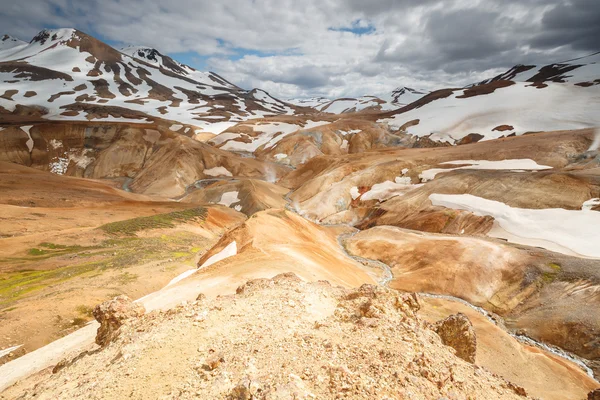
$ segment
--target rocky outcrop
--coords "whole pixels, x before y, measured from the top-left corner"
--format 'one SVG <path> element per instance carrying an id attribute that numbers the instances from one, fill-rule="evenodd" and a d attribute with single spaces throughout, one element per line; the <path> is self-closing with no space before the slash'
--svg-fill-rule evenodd
<path id="1" fill-rule="evenodd" d="M 600 400 L 600 389 L 597 389 L 590 392 L 587 397 L 587 400 Z"/>
<path id="2" fill-rule="evenodd" d="M 134 303 L 130 298 L 125 295 L 121 295 L 111 300 L 103 303 L 95 307 L 93 311 L 94 318 L 102 325 L 98 329 L 95 341 L 101 346 L 105 346 L 116 339 L 120 333 L 120 328 L 127 319 L 141 317 L 145 312 L 144 306 L 138 303 Z"/>
<path id="3" fill-rule="evenodd" d="M 476 350 L 477 344 L 475 331 L 471 322 L 466 315 L 460 313 L 450 316 L 434 325 L 434 329 L 441 339 L 444 344 L 453 348 L 456 350 L 456 355 L 468 362 L 475 363 L 476 357 Z"/>

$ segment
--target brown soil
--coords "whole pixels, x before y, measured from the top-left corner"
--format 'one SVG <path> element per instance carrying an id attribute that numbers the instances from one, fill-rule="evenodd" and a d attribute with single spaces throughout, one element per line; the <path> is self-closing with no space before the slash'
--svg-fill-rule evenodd
<path id="1" fill-rule="evenodd" d="M 122 293 L 137 298 L 159 289 L 180 273 L 194 266 L 200 254 L 210 248 L 221 233 L 244 220 L 243 215 L 221 207 L 208 208 L 206 217 L 200 221 L 194 220 L 168 228 L 158 225 L 154 228 L 150 225 L 136 235 L 113 233 L 99 227 L 109 223 L 124 220 L 134 224 L 133 218 L 187 210 L 197 205 L 155 201 L 147 197 L 120 191 L 100 182 L 54 175 L 12 164 L 0 163 L 0 211 L 1 218 L 0 243 L 0 348 L 23 344 L 13 357 L 36 349 L 80 327 L 90 320 L 89 310 L 99 302 Z M 2 362 L 10 361 L 11 357 L 2 357 Z"/>

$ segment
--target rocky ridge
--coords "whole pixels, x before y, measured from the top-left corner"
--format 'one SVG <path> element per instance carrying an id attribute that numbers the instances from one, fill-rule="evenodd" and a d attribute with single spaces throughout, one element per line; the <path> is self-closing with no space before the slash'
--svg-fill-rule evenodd
<path id="1" fill-rule="evenodd" d="M 153 312 L 142 317 L 129 319 L 121 328 L 121 335 L 102 350 L 82 357 L 53 374 L 36 386 L 25 390 L 19 398 L 119 398 L 124 396 L 138 398 L 216 398 L 239 399 L 381 398 L 462 398 L 517 399 L 526 397 L 523 390 L 481 368 L 461 360 L 419 316 L 419 299 L 415 295 L 369 285 L 352 290 L 332 286 L 327 282 L 305 283 L 292 274 L 283 274 L 270 279 L 251 280 L 238 288 L 236 295 L 218 297 L 211 302 L 204 299 L 182 305 L 168 312 Z M 3 395 L 11 397 L 17 388 L 12 388 Z"/>

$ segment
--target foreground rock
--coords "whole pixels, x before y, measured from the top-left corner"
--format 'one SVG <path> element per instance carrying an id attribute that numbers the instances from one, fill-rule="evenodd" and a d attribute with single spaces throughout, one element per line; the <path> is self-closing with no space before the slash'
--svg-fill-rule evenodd
<path id="1" fill-rule="evenodd" d="M 291 274 L 284 274 L 271 279 L 255 279 L 240 287 L 236 295 L 218 297 L 210 302 L 188 303 L 168 312 L 147 314 L 122 326 L 120 336 L 101 351 L 84 357 L 54 374 L 40 378 L 37 385 L 14 387 L 4 393 L 10 398 L 17 393 L 26 399 L 83 398 L 225 398 L 240 399 L 323 398 L 420 398 L 425 399 L 460 398 L 511 399 L 522 398 L 513 385 L 488 371 L 459 359 L 418 316 L 420 304 L 417 296 L 371 285 L 351 290 L 331 286 L 328 282 L 306 283 Z"/>
<path id="2" fill-rule="evenodd" d="M 145 313 L 145 308 L 141 304 L 132 302 L 130 298 L 125 295 L 121 295 L 111 300 L 103 303 L 95 307 L 93 311 L 94 318 L 102 325 L 98 329 L 95 341 L 98 345 L 105 346 L 116 339 L 120 333 L 120 329 L 124 322 L 129 319 L 141 316 Z"/>
<path id="3" fill-rule="evenodd" d="M 435 324 L 434 328 L 442 340 L 444 344 L 453 348 L 456 350 L 456 355 L 466 361 L 471 363 L 475 363 L 476 357 L 476 348 L 477 344 L 475 331 L 471 322 L 467 316 L 461 313 L 450 316 L 443 320 Z"/>

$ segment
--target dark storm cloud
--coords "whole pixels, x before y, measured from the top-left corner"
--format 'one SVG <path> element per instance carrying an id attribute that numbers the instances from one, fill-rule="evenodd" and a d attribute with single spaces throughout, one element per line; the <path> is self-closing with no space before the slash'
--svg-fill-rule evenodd
<path id="1" fill-rule="evenodd" d="M 445 61 L 450 62 L 457 60 L 478 59 L 488 57 L 511 47 L 515 43 L 508 40 L 502 39 L 498 33 L 501 24 L 499 20 L 501 16 L 499 12 L 493 12 L 476 9 L 467 9 L 448 12 L 438 11 L 431 14 L 426 24 L 426 31 L 437 51 L 443 54 Z"/>
<path id="2" fill-rule="evenodd" d="M 600 51 L 600 1 L 596 0 L 579 0 L 573 2 L 558 4 L 552 9 L 545 13 L 542 19 L 542 33 L 538 35 L 532 40 L 532 45 L 544 48 L 553 48 L 565 45 L 570 46 L 574 49 L 578 50 L 593 51 Z"/>

